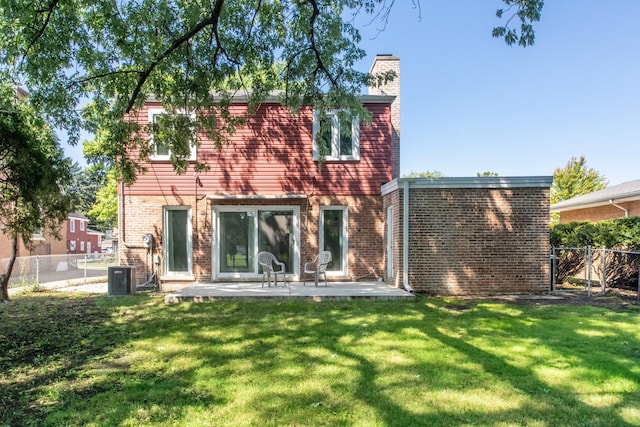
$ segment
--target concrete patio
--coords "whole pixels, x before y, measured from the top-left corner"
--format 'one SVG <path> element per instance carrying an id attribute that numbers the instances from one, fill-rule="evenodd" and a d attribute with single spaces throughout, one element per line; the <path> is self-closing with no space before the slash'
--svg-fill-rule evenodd
<path id="1" fill-rule="evenodd" d="M 198 283 L 172 292 L 165 295 L 165 303 L 169 304 L 183 302 L 204 302 L 225 299 L 262 299 L 266 298 L 283 299 L 305 299 L 316 301 L 342 299 L 396 299 L 413 300 L 416 296 L 402 289 L 396 288 L 384 282 L 329 282 L 328 286 L 308 284 L 304 287 L 302 282 L 293 282 L 283 286 L 261 286 L 260 282 L 214 282 L 210 283 Z"/>

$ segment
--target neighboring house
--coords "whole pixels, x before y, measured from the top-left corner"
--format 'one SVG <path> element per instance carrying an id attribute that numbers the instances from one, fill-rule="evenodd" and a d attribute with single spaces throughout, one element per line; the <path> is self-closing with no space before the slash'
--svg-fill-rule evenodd
<path id="1" fill-rule="evenodd" d="M 96 254 L 101 252 L 101 244 L 104 233 L 93 230 L 88 228 L 89 219 L 83 215 L 78 213 L 71 213 L 68 217 L 66 227 L 66 236 L 63 236 L 63 241 L 66 241 L 66 253 L 73 254 Z"/>
<path id="2" fill-rule="evenodd" d="M 608 187 L 602 190 L 579 196 L 555 204 L 550 207 L 551 213 L 558 213 L 560 218 L 560 222 L 564 223 L 578 221 L 599 221 L 626 217 L 631 216 L 640 216 L 640 180 L 635 180 Z"/>
<path id="3" fill-rule="evenodd" d="M 117 253 L 117 229 L 112 230 L 107 230 L 103 239 L 101 243 L 101 253 L 108 254 Z"/>
<path id="4" fill-rule="evenodd" d="M 60 234 L 60 240 L 51 235 L 44 235 L 41 233 L 34 233 L 32 239 L 34 245 L 32 249 L 28 249 L 20 239 L 19 240 L 17 256 L 22 257 L 26 256 L 43 255 L 84 254 L 93 254 L 100 251 L 102 238 L 105 234 L 88 228 L 89 219 L 83 215 L 78 213 L 70 213 L 66 221 L 61 225 Z M 10 240 L 5 234 L 0 234 L 0 258 L 9 258 L 11 255 L 11 245 Z"/>
<path id="5" fill-rule="evenodd" d="M 118 190 L 119 226 L 118 245 L 120 264 L 134 266 L 138 283 L 146 280 L 153 271 L 167 289 L 200 281 L 261 280 L 256 254 L 267 249 L 284 263 L 291 280 L 301 279 L 301 266 L 322 250 L 331 250 L 333 258 L 327 274 L 329 280 L 383 280 L 418 291 L 454 294 L 467 293 L 542 292 L 548 288 L 549 189 L 552 177 L 443 179 L 399 179 L 400 139 L 400 77 L 399 58 L 389 55 L 378 55 L 370 72 L 395 70 L 397 79 L 360 97 L 363 104 L 373 115 L 369 126 L 355 120 L 345 124 L 332 115 L 332 151 L 320 166 L 315 141 L 318 114 L 306 106 L 294 115 L 273 97 L 266 100 L 231 137 L 231 143 L 219 150 L 206 137 L 191 155 L 210 166 L 209 172 L 175 174 L 167 150 L 159 150 L 143 165 L 146 169 L 132 185 L 120 185 Z M 149 102 L 134 117 L 142 126 L 152 122 L 163 110 L 158 102 Z M 234 113 L 247 113 L 246 97 L 233 97 Z"/>

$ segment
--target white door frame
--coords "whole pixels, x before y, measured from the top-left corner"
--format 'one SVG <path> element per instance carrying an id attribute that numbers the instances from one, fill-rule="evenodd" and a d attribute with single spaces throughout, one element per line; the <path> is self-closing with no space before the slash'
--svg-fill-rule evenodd
<path id="1" fill-rule="evenodd" d="M 219 221 L 220 217 L 219 212 L 253 212 L 256 219 L 259 211 L 291 211 L 293 215 L 293 220 L 292 269 L 292 277 L 288 277 L 288 280 L 299 280 L 300 276 L 300 207 L 289 205 L 225 205 L 223 206 L 212 206 L 212 244 L 211 248 L 212 268 L 212 280 L 227 279 L 238 280 L 236 279 L 256 280 L 262 278 L 262 274 L 258 273 L 257 256 L 254 259 L 254 272 L 220 272 L 220 253 L 219 248 L 220 236 Z M 257 229 L 258 225 L 256 220 L 254 236 L 254 251 L 258 252 L 258 234 Z"/>

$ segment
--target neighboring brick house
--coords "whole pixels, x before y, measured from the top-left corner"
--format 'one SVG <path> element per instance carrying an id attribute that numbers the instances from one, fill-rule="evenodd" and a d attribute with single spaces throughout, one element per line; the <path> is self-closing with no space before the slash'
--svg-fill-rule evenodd
<path id="1" fill-rule="evenodd" d="M 384 280 L 419 291 L 454 294 L 463 293 L 539 292 L 548 289 L 549 178 L 475 178 L 470 185 L 463 179 L 446 179 L 435 184 L 399 178 L 400 140 L 400 78 L 399 58 L 389 55 L 378 55 L 370 72 L 394 70 L 398 77 L 394 81 L 359 98 L 372 115 L 370 126 L 355 120 L 347 125 L 347 137 L 343 139 L 337 127 L 346 125 L 333 115 L 332 152 L 319 168 L 314 137 L 318 129 L 317 116 L 311 107 L 304 107 L 294 116 L 273 97 L 266 100 L 231 137 L 231 143 L 219 150 L 205 138 L 193 156 L 211 167 L 207 172 L 175 174 L 166 151 L 154 153 L 133 185 L 119 185 L 119 229 L 118 244 L 120 263 L 136 267 L 137 282 L 145 281 L 153 271 L 167 289 L 200 281 L 261 280 L 256 257 L 259 251 L 268 250 L 284 263 L 291 279 L 300 279 L 302 266 L 322 249 L 331 250 L 333 257 L 328 280 Z M 145 126 L 163 111 L 161 104 L 149 101 L 134 117 Z M 235 96 L 232 107 L 236 114 L 247 113 L 247 99 Z"/>
<path id="2" fill-rule="evenodd" d="M 578 196 L 552 205 L 550 209 L 552 213 L 558 213 L 559 217 L 560 223 L 565 223 L 579 221 L 590 221 L 594 222 L 603 220 L 607 220 L 632 216 L 640 216 L 640 180 L 636 180 L 626 182 L 584 195 Z"/>
<path id="3" fill-rule="evenodd" d="M 103 233 L 88 228 L 89 219 L 80 213 L 75 212 L 69 214 L 67 218 L 61 226 L 60 233 L 60 240 L 51 235 L 44 235 L 41 233 L 35 233 L 32 238 L 33 244 L 33 248 L 29 249 L 19 240 L 17 256 L 22 257 L 26 256 L 43 255 L 84 254 L 93 254 L 100 251 L 102 237 Z M 5 234 L 0 234 L 0 258 L 9 258 L 11 255 L 11 249 L 10 240 Z"/>

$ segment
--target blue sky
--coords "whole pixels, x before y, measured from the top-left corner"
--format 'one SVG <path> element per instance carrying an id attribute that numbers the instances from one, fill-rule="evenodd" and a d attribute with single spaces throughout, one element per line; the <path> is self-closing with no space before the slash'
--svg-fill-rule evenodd
<path id="1" fill-rule="evenodd" d="M 504 176 L 552 175 L 555 168 L 565 166 L 571 157 L 585 155 L 588 165 L 607 177 L 611 186 L 640 177 L 640 0 L 547 0 L 536 28 L 536 41 L 532 47 L 507 46 L 502 40 L 491 38 L 491 29 L 502 21 L 495 17 L 495 10 L 505 5 L 500 0 L 421 0 L 421 21 L 410 0 L 397 0 L 386 29 L 376 37 L 378 24 L 362 27 L 363 46 L 369 54 L 358 68 L 367 72 L 376 53 L 391 53 L 401 58 L 401 173 L 438 170 L 447 176 L 475 176 L 477 172 L 492 171 Z"/>
<path id="2" fill-rule="evenodd" d="M 495 17 L 495 10 L 505 5 L 500 0 L 421 0 L 421 21 L 410 0 L 397 0 L 386 29 L 378 34 L 379 23 L 360 26 L 363 36 L 362 45 L 369 54 L 357 67 L 367 72 L 376 53 L 391 53 L 401 58 L 401 173 L 439 171 L 448 176 L 475 176 L 477 172 L 492 171 L 504 176 L 552 175 L 555 168 L 565 166 L 571 157 L 585 156 L 588 165 L 607 177 L 611 186 L 640 177 L 640 0 L 547 0 L 540 21 L 536 26 L 536 42 L 532 47 L 507 46 L 502 40 L 491 38 L 491 28 L 503 22 Z M 68 155 L 81 160 L 81 146 L 67 151 Z"/>

